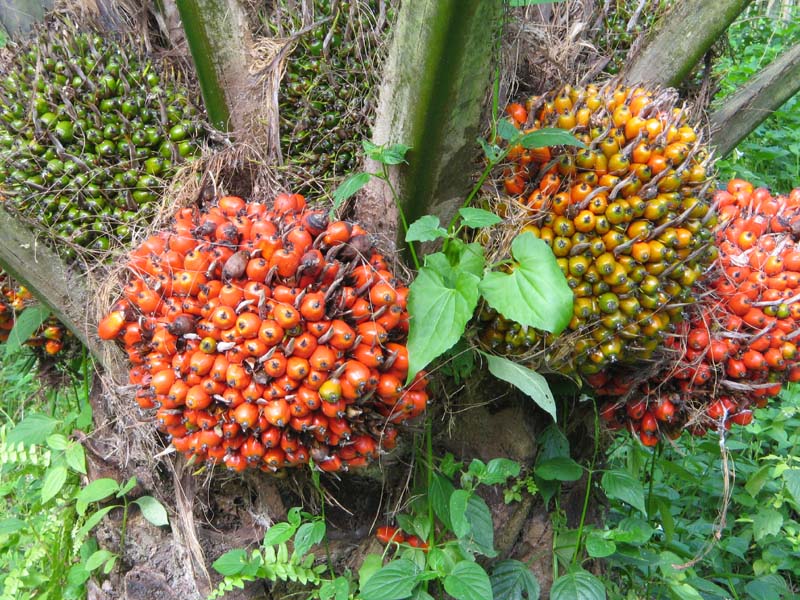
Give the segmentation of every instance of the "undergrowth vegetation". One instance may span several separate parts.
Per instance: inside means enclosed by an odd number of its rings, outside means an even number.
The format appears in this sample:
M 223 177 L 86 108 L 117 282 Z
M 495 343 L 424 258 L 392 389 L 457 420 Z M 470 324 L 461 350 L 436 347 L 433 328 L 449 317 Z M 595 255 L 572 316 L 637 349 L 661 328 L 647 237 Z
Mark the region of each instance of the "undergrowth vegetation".
M 796 95 L 769 117 L 737 146 L 729 156 L 717 162 L 720 179 L 725 180 L 741 176 L 759 186 L 767 186 L 780 193 L 786 193 L 797 185 L 800 175 L 800 99 Z M 716 73 L 719 78 L 719 90 L 711 107 L 721 106 L 736 89 L 785 50 L 800 42 L 800 7 L 793 5 L 784 20 L 757 13 L 756 7 L 734 23 L 728 31 L 729 46 L 717 62 Z

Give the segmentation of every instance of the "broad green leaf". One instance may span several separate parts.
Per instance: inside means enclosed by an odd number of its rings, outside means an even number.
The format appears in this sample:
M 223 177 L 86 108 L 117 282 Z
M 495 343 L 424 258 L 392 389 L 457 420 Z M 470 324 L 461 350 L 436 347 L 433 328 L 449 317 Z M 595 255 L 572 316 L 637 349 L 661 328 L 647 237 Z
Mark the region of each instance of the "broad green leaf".
M 463 334 L 467 322 L 471 319 L 478 300 L 479 294 L 477 286 L 478 278 L 469 272 L 453 270 L 443 253 L 437 253 L 441 258 L 437 260 L 433 255 L 426 256 L 426 266 L 422 267 L 410 287 L 408 305 L 410 316 L 408 344 L 409 362 L 409 369 L 407 381 L 411 381 L 416 373 L 455 344 Z
M 86 469 L 85 452 L 83 446 L 77 442 L 72 442 L 66 447 L 65 454 L 66 464 L 72 469 L 77 472 L 85 475 L 87 473 Z
M 401 558 L 391 562 L 376 572 L 367 580 L 366 584 L 362 589 L 363 600 L 402 600 L 411 596 L 412 592 L 418 581 L 420 570 L 415 563 L 407 559 Z
M 751 600 L 773 600 L 779 598 L 783 598 L 787 592 L 787 588 L 786 581 L 779 574 L 767 574 L 759 577 L 749 582 L 745 586 L 745 590 L 748 594 Z
M 784 521 L 783 516 L 779 511 L 771 508 L 761 508 L 753 518 L 754 541 L 758 541 L 769 535 L 777 535 L 781 530 Z
M 333 193 L 333 205 L 331 212 L 337 210 L 342 204 L 345 201 L 354 195 L 368 183 L 371 177 L 369 173 L 362 172 L 349 175 L 336 189 Z
M 671 597 L 675 600 L 704 600 L 702 595 L 692 586 L 686 582 L 674 581 L 667 581 Z
M 554 421 L 556 420 L 556 404 L 549 386 L 543 376 L 529 368 L 503 357 L 484 353 L 488 363 L 489 370 L 494 376 L 515 386 L 528 396 L 541 408 L 551 415 Z
M 483 484 L 490 485 L 495 485 L 503 483 L 510 477 L 517 477 L 520 472 L 520 464 L 516 461 L 505 458 L 496 458 L 489 461 L 486 467 L 485 474 L 479 479 Z
M 538 600 L 540 593 L 540 587 L 537 579 L 525 564 L 516 560 L 506 560 L 498 562 L 495 566 L 490 577 L 494 600 Z
M 75 564 L 70 567 L 67 576 L 67 583 L 71 586 L 80 586 L 88 580 L 91 574 L 85 567 L 84 564 Z
M 321 541 L 324 537 L 326 528 L 324 522 L 320 520 L 316 520 L 311 523 L 305 523 L 299 527 L 294 538 L 294 556 L 300 558 L 307 554 L 311 547 Z
M 79 491 L 76 495 L 76 509 L 79 515 L 83 515 L 89 503 L 102 500 L 116 493 L 119 489 L 119 485 L 114 479 L 108 478 L 102 478 L 93 481 Z
M 561 145 L 576 146 L 582 148 L 587 147 L 581 141 L 565 130 L 557 128 L 544 128 L 523 135 L 520 139 L 521 145 L 527 149 L 531 149 Z
M 601 484 L 607 496 L 611 498 L 620 500 L 639 510 L 644 514 L 646 514 L 644 498 L 644 490 L 641 482 L 624 471 L 615 470 L 606 472 L 601 479 Z
M 116 495 L 117 498 L 121 498 L 129 492 L 136 486 L 137 482 L 136 477 L 134 476 L 130 478 L 117 490 Z
M 441 225 L 439 218 L 434 215 L 425 215 L 412 223 L 409 227 L 404 240 L 408 242 L 417 241 L 426 242 L 447 236 L 447 231 Z
M 550 595 L 551 600 L 605 600 L 606 596 L 605 590 L 602 582 L 596 577 L 590 573 L 584 570 L 577 570 L 556 579 L 553 584 Z
M 501 222 L 503 219 L 494 213 L 483 209 L 470 207 L 464 207 L 459 209 L 459 214 L 461 215 L 463 224 L 471 228 L 480 228 L 489 227 Z
M 470 526 L 470 531 L 468 535 L 469 541 L 467 548 L 490 558 L 497 555 L 493 545 L 494 541 L 494 527 L 491 512 L 487 504 L 480 496 L 474 494 L 470 496 L 466 513 L 466 517 Z
M 497 134 L 503 139 L 513 143 L 520 137 L 521 133 L 517 127 L 512 124 L 509 118 L 502 118 L 497 123 Z
M 146 495 L 138 498 L 132 502 L 139 506 L 143 516 L 152 524 L 156 526 L 163 526 L 169 524 L 167 512 L 162 503 L 152 496 Z
M 367 582 L 371 577 L 371 576 L 382 568 L 382 557 L 377 554 L 369 554 L 365 556 L 361 566 L 358 571 L 359 583 L 359 588 L 363 590 Z
M 470 524 L 467 518 L 467 509 L 471 494 L 465 490 L 460 489 L 455 491 L 450 495 L 449 506 L 449 513 L 453 531 L 458 538 L 466 536 L 470 531 Z
M 216 571 L 225 576 L 230 576 L 238 574 L 243 570 L 247 563 L 247 553 L 244 549 L 238 548 L 229 551 L 225 553 L 212 563 L 212 566 Z
M 93 553 L 87 560 L 85 564 L 85 568 L 90 572 L 95 570 L 105 562 L 113 557 L 113 554 L 109 551 L 104 549 L 100 549 Z
M 476 242 L 468 244 L 458 239 L 451 239 L 446 250 L 446 257 L 454 269 L 459 269 L 472 274 L 479 278 L 483 275 L 485 267 L 485 261 L 484 248 Z
M 61 451 L 66 449 L 69 443 L 69 441 L 65 435 L 56 433 L 49 436 L 46 441 L 48 447 L 55 451 Z
M 549 246 L 528 231 L 517 236 L 513 241 L 511 247 L 512 256 L 517 262 L 510 273 L 491 271 L 485 274 L 480 284 L 480 290 L 488 303 L 505 317 L 522 325 L 537 328 L 558 334 L 565 329 L 573 316 L 573 294 Z
M 429 490 L 429 498 L 433 506 L 435 514 L 448 530 L 453 531 L 453 527 L 450 517 L 450 498 L 454 491 L 454 486 L 447 478 L 437 473 L 434 473 Z
M 363 140 L 362 145 L 366 155 L 372 159 L 387 165 L 396 165 L 405 162 L 405 155 L 412 147 L 400 143 L 384 146 L 378 146 L 367 140 Z
M 547 426 L 543 432 L 537 436 L 537 441 L 539 445 L 539 452 L 537 456 L 537 464 L 538 464 L 550 458 L 559 457 L 570 457 L 569 442 L 562 431 L 558 427 L 555 423 Z
M 99 523 L 106 514 L 116 507 L 116 505 L 104 507 L 103 508 L 91 514 L 78 531 L 79 537 L 85 536 L 87 534 Z
M 592 531 L 587 535 L 585 543 L 586 549 L 589 556 L 595 558 L 602 558 L 612 555 L 616 550 L 616 544 L 612 541 L 605 539 L 600 531 Z
M 267 531 L 264 538 L 263 545 L 269 546 L 287 542 L 294 534 L 297 528 L 286 522 L 280 522 L 272 525 Z
M 455 564 L 451 555 L 439 548 L 433 546 L 428 553 L 428 566 L 439 574 L 440 578 L 445 576 L 451 572 Z
M 324 582 L 319 591 L 320 600 L 348 600 L 349 596 L 350 588 L 348 580 L 344 577 L 340 576 L 332 580 Z
M 756 472 L 749 476 L 744 486 L 746 491 L 754 498 L 756 497 L 770 477 L 774 465 L 768 464 L 758 469 Z
M 302 519 L 301 514 L 301 507 L 292 507 L 287 514 L 287 522 L 291 525 L 296 529 L 300 524 Z
M 62 465 L 49 468 L 45 474 L 42 486 L 41 493 L 42 503 L 46 503 L 58 494 L 65 484 L 67 476 L 67 468 Z
M 479 564 L 466 560 L 457 563 L 449 575 L 444 578 L 444 588 L 447 593 L 457 600 L 486 600 L 492 598 L 492 587 L 488 574 Z
M 794 500 L 795 506 L 795 510 L 800 510 L 800 468 L 792 468 L 784 471 L 783 476 L 786 489 Z
M 436 600 L 421 587 L 417 587 L 412 594 L 409 600 Z
M 20 519 L 12 517 L 0 520 L 0 535 L 9 535 L 17 532 L 27 528 L 27 523 Z
M 627 517 L 620 522 L 615 529 L 608 531 L 606 535 L 609 539 L 616 541 L 638 546 L 645 544 L 652 537 L 653 530 L 647 521 L 634 517 Z
M 16 318 L 12 329 L 5 344 L 5 350 L 6 356 L 13 352 L 17 351 L 36 331 L 47 319 L 51 313 L 49 308 L 41 304 L 34 304 L 24 309 Z
M 583 473 L 582 467 L 572 459 L 568 457 L 556 457 L 543 461 L 537 464 L 534 471 L 535 475 L 545 480 L 570 481 L 576 481 L 582 477 Z
M 44 443 L 58 424 L 58 421 L 46 415 L 40 414 L 32 414 L 27 416 L 9 432 L 6 441 L 9 444 L 15 444 L 22 442 L 25 446 L 36 445 Z
M 117 555 L 112 555 L 106 562 L 104 566 L 102 571 L 104 575 L 110 574 L 116 564 L 118 557 Z
M 665 537 L 666 542 L 668 543 L 672 542 L 675 534 L 675 523 L 671 511 L 671 505 L 669 501 L 665 499 L 659 499 L 658 504 L 659 513 L 661 516 L 661 522 Z

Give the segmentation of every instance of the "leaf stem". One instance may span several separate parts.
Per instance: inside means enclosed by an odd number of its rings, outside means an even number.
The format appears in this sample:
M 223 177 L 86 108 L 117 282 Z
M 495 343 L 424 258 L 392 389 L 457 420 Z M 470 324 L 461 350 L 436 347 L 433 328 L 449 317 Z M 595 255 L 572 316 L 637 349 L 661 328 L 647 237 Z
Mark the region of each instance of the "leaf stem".
M 599 417 L 596 404 L 593 403 L 594 413 L 594 446 L 592 458 L 590 466 L 588 470 L 585 494 L 576 540 L 572 563 L 574 565 L 578 556 L 583 534 L 583 530 L 585 522 L 591 490 L 592 479 L 596 462 L 598 451 L 600 431 L 599 430 Z

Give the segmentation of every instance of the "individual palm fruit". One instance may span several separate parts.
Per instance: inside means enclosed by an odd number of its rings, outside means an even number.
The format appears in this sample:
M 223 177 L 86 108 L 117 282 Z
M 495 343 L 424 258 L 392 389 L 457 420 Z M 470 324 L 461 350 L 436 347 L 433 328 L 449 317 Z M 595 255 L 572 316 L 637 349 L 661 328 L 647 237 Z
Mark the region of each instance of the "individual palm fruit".
M 57 22 L 17 49 L 13 60 L 0 66 L 0 85 L 4 91 L 0 107 L 0 189 L 10 205 L 25 216 L 49 227 L 56 235 L 78 246 L 105 251 L 112 242 L 130 240 L 130 225 L 134 220 L 146 222 L 155 209 L 155 202 L 178 164 L 196 154 L 201 136 L 200 116 L 185 90 L 165 73 L 160 75 L 155 63 L 131 50 L 129 46 L 95 32 L 78 32 L 72 24 Z M 74 253 L 67 244 L 68 257 Z
M 397 424 L 423 413 L 428 402 L 424 372 L 405 385 L 408 374 L 406 288 L 395 278 L 361 226 L 343 221 L 330 222 L 323 210 L 309 210 L 302 195 L 278 194 L 271 208 L 227 195 L 206 211 L 179 209 L 169 230 L 153 235 L 130 253 L 128 265 L 132 276 L 121 298 L 98 324 L 100 338 L 121 340 L 131 361 L 130 381 L 137 386 L 136 399 L 140 407 L 155 410 L 154 418 L 178 451 L 213 464 L 222 463 L 237 472 L 249 466 L 272 472 L 313 461 L 323 471 L 343 471 L 364 465 L 396 444 Z
M 509 107 L 510 119 L 521 129 L 561 128 L 570 131 L 586 147 L 510 148 L 509 157 L 512 162 L 503 175 L 506 192 L 517 197 L 527 214 L 520 220 L 520 231 L 528 231 L 546 242 L 552 249 L 574 295 L 574 316 L 568 328 L 575 333 L 563 342 L 569 344 L 572 356 L 569 364 L 558 368 L 589 375 L 617 362 L 627 363 L 651 358 L 672 324 L 680 320 L 684 305 L 692 298 L 692 286 L 715 256 L 712 230 L 717 220 L 707 193 L 706 163 L 711 160 L 696 131 L 686 123 L 683 111 L 674 107 L 675 96 L 666 92 L 655 93 L 639 88 L 588 86 L 584 88 L 565 86 L 559 90 Z M 526 344 L 529 334 L 517 335 L 513 324 L 504 324 L 502 316 L 485 315 L 483 339 L 496 351 L 513 352 L 521 336 Z
M 695 434 L 733 424 L 747 425 L 752 419 L 752 408 L 765 406 L 769 398 L 777 395 L 784 383 L 800 380 L 800 357 L 797 350 L 797 337 L 800 330 L 800 187 L 786 196 L 774 196 L 765 188 L 756 189 L 747 181 L 735 179 L 713 196 L 721 219 L 715 235 L 720 254 L 703 285 L 707 288 L 687 310 L 687 320 L 679 325 L 665 343 L 671 358 L 645 383 L 637 386 L 631 373 L 599 374 L 586 379 L 608 402 L 600 412 L 612 427 L 627 425 L 641 435 L 646 413 L 630 409 L 624 397 L 630 395 L 643 403 L 646 410 L 660 416 L 657 407 L 666 394 L 671 400 L 672 412 L 668 423 L 657 417 L 658 431 L 647 432 L 649 437 L 688 426 Z
M 362 140 L 368 138 L 380 70 L 371 62 L 380 56 L 379 45 L 388 35 L 393 12 L 391 8 L 384 14 L 375 0 L 354 0 L 332 3 L 327 0 L 314 0 L 313 5 L 313 20 L 329 19 L 298 39 L 299 43 L 287 62 L 286 72 L 279 91 L 279 109 L 282 153 L 293 171 L 303 173 L 296 189 L 304 193 L 310 191 L 309 179 L 328 180 L 341 178 L 356 168 Z M 300 14 L 292 4 L 283 0 L 277 4 L 287 4 L 278 13 L 291 22 L 282 25 L 285 30 L 301 29 Z M 278 23 L 272 23 L 273 33 L 279 35 Z
M 14 282 L 4 271 L 0 269 L 0 343 L 8 342 L 9 336 L 15 325 L 17 315 L 34 302 L 34 298 L 27 288 Z M 72 335 L 54 316 L 49 316 L 23 344 L 27 346 L 39 349 L 47 356 L 55 356 L 61 352 L 67 339 Z

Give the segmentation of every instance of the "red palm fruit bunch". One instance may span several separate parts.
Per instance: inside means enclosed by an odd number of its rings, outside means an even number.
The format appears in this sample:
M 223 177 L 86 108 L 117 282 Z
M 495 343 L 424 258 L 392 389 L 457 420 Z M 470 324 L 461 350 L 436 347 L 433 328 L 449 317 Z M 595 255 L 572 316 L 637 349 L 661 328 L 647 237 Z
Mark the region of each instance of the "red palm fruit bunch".
M 507 112 L 517 128 L 526 133 L 547 127 L 567 130 L 585 145 L 526 149 L 522 143 L 509 149 L 510 162 L 504 182 L 506 192 L 517 199 L 520 229 L 531 233 L 549 244 L 574 294 L 570 347 L 572 369 L 587 377 L 612 365 L 650 359 L 674 323 L 681 319 L 682 303 L 691 298 L 693 285 L 716 255 L 712 231 L 718 217 L 712 209 L 706 167 L 710 155 L 694 128 L 688 124 L 684 111 L 675 107 L 676 95 L 636 88 L 591 85 L 584 87 L 567 86 L 522 104 L 511 104 Z M 485 326 L 481 340 L 493 350 L 513 354 L 529 345 L 532 341 L 500 315 L 481 315 Z
M 0 270 L 0 343 L 7 341 L 16 321 L 16 316 L 35 300 L 29 290 L 25 287 L 14 282 L 4 271 Z M 25 341 L 25 345 L 36 348 L 40 348 L 46 356 L 55 356 L 61 352 L 69 332 L 56 318 L 51 316 L 37 329 L 29 339 Z
M 221 197 L 208 211 L 179 209 L 169 229 L 151 237 L 130 253 L 128 265 L 132 275 L 121 298 L 99 324 L 99 337 L 121 341 L 131 362 L 130 381 L 138 386 L 136 400 L 143 409 L 154 409 L 156 423 L 180 453 L 239 471 L 251 466 L 268 472 L 313 461 L 323 471 L 342 471 L 362 466 L 396 444 L 397 424 L 422 413 L 428 403 L 424 373 L 405 386 L 408 371 L 406 295 L 408 291 L 387 268 L 386 262 L 360 226 L 342 221 L 330 222 L 324 211 L 309 209 L 302 195 L 279 194 L 271 207 L 232 196 Z
M 720 224 L 715 233 L 720 255 L 707 283 L 708 291 L 686 310 L 689 317 L 665 343 L 677 359 L 636 392 L 637 401 L 610 401 L 601 411 L 607 422 L 618 427 L 626 422 L 639 433 L 645 443 L 654 443 L 659 430 L 677 430 L 688 423 L 695 433 L 733 424 L 747 425 L 752 419 L 752 408 L 765 406 L 769 398 L 777 394 L 786 381 L 800 381 L 800 358 L 797 347 L 800 328 L 800 187 L 786 196 L 774 196 L 765 188 L 756 189 L 747 181 L 735 179 L 713 196 L 720 215 Z M 630 391 L 630 387 L 602 374 L 592 380 L 601 395 L 618 396 Z M 658 412 L 665 396 L 670 403 L 667 420 Z

